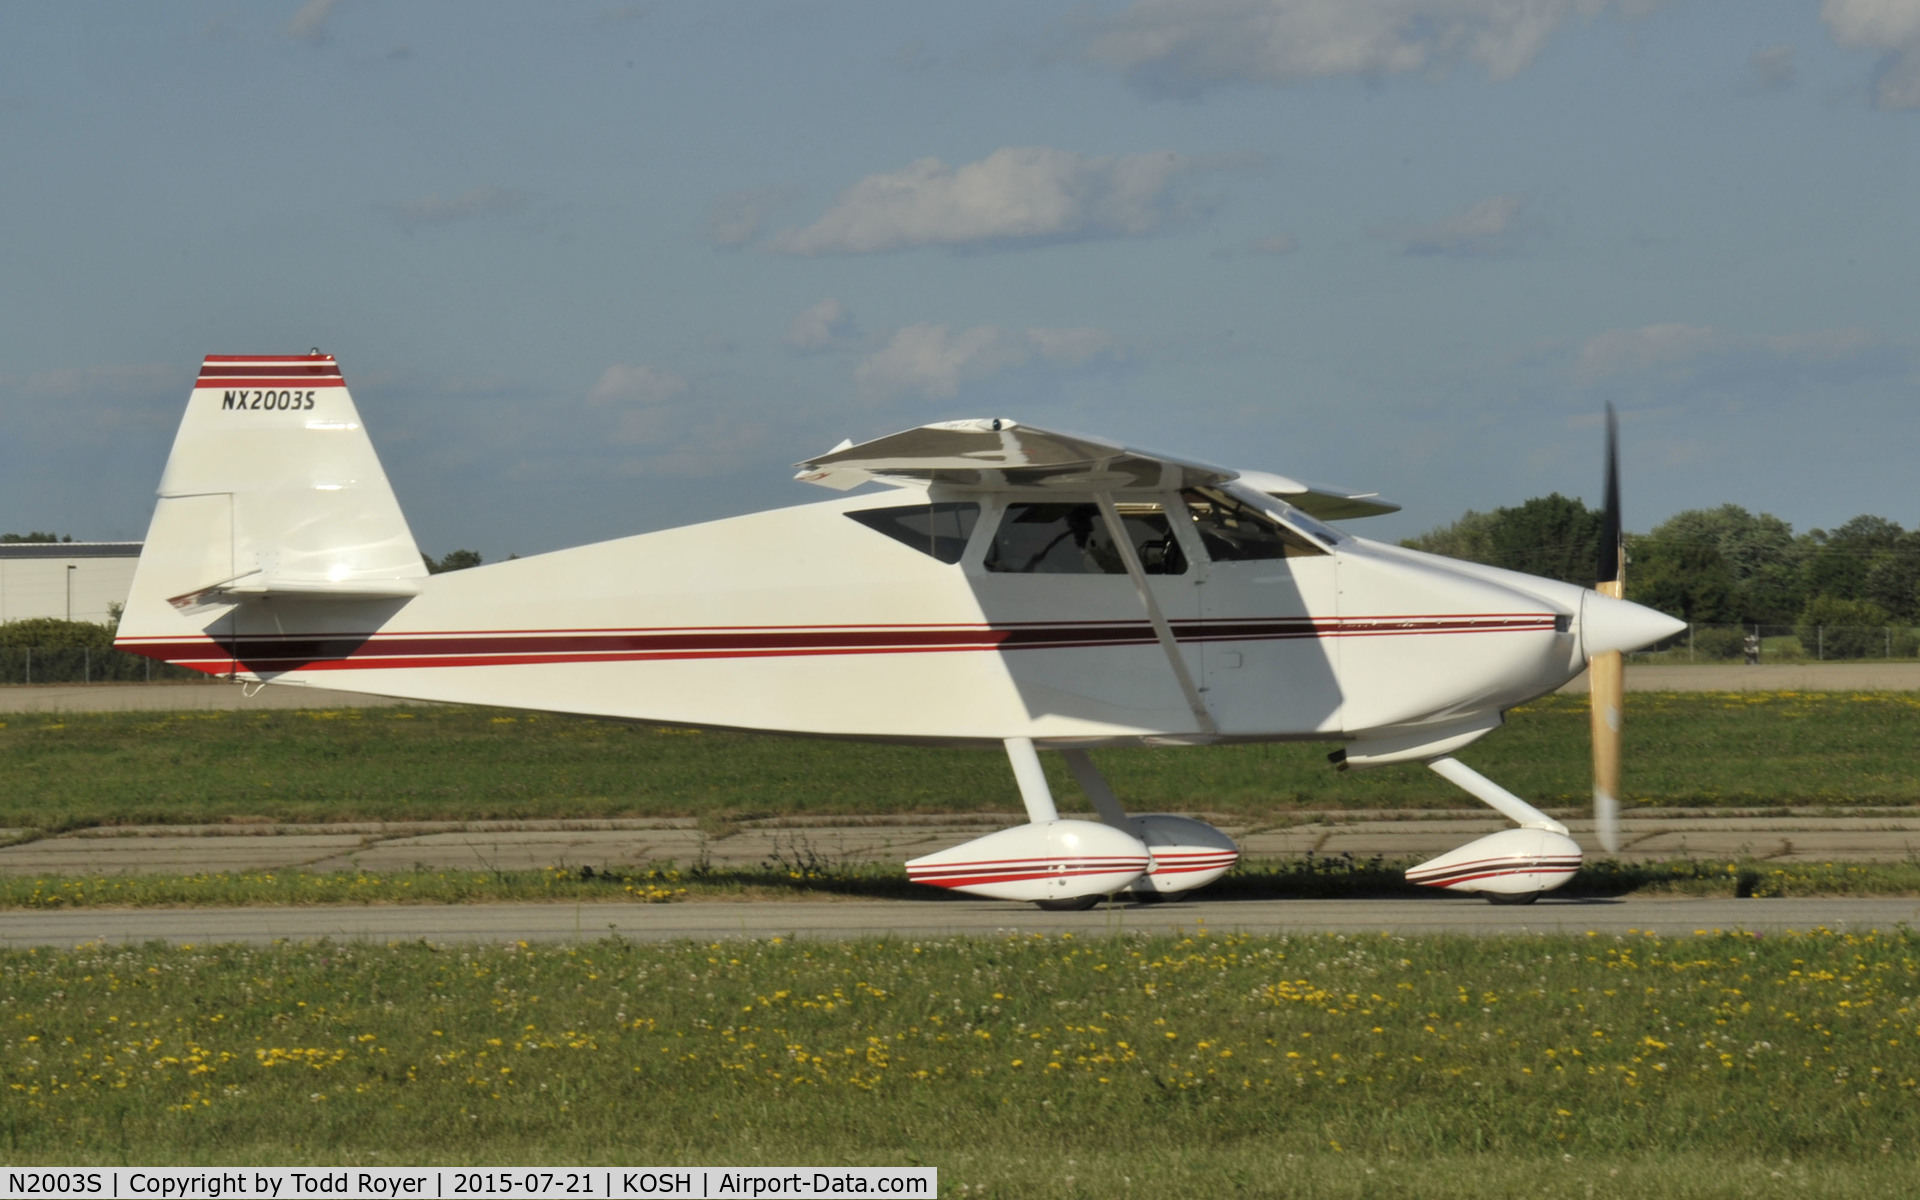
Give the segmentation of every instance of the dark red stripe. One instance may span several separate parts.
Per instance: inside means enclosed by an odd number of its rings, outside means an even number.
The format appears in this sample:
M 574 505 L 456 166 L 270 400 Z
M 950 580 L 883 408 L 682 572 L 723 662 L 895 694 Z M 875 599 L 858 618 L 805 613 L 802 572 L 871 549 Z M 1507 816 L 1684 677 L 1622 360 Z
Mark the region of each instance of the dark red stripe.
M 950 866 L 908 867 L 910 881 L 948 888 L 975 886 L 984 884 L 1084 877 L 1099 875 L 1145 871 L 1149 865 L 1146 859 L 1117 859 L 1113 860 L 1075 860 L 1070 863 L 1045 862 L 1028 865 L 1018 862 L 957 864 Z
M 1572 874 L 1580 869 L 1582 861 L 1578 859 L 1552 859 L 1529 863 L 1481 864 L 1471 868 L 1455 869 L 1440 873 L 1417 876 L 1410 871 L 1407 876 L 1408 881 L 1422 886 L 1445 887 L 1482 879 L 1525 874 Z
M 210 378 L 203 376 L 196 380 L 196 388 L 213 388 L 308 389 L 345 388 L 344 380 L 337 376 L 313 378 Z
M 334 356 L 306 354 L 298 355 L 222 355 L 208 354 L 202 359 L 206 363 L 314 363 L 335 364 Z
M 1195 872 L 1232 866 L 1240 856 L 1236 852 L 1210 857 L 1183 857 L 1170 860 L 1156 855 L 1149 873 L 1155 875 L 1166 875 Z
M 214 366 L 203 366 L 199 374 L 202 378 L 270 374 L 278 376 L 316 376 L 339 377 L 341 372 L 337 364 L 329 363 L 284 364 L 246 363 L 234 365 Z
M 273 673 L 302 669 L 387 669 L 724 658 L 1149 646 L 1157 640 L 1147 622 L 1035 622 L 985 626 L 919 626 L 773 627 L 528 631 L 310 636 L 248 635 L 212 640 L 130 640 L 123 649 L 164 661 L 237 659 L 249 668 Z M 1507 617 L 1442 617 L 1310 621 L 1298 618 L 1174 623 L 1176 639 L 1184 643 L 1317 637 L 1533 631 L 1550 627 Z

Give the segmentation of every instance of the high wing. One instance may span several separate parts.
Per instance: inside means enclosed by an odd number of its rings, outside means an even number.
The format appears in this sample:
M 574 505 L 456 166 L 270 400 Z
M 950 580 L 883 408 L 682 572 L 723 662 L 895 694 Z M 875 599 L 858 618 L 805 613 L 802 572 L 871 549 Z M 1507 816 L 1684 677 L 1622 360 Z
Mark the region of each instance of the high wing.
M 1172 490 L 1221 484 L 1235 480 L 1281 499 L 1317 518 L 1345 519 L 1397 511 L 1398 506 L 1352 489 L 1306 483 L 1262 472 L 1245 472 L 1083 435 L 1043 429 L 1002 418 L 984 418 L 935 423 L 858 444 L 845 443 L 798 465 L 797 479 L 842 491 L 870 482 L 909 485 L 939 484 L 951 488 L 997 492 L 1063 488 Z
M 1222 483 L 1237 478 L 1238 471 L 1137 449 L 1097 438 L 1042 429 L 1001 418 L 985 418 L 936 423 L 903 431 L 856 445 L 845 444 L 799 465 L 798 479 L 842 491 L 872 481 L 900 484 L 939 484 L 957 488 L 1004 491 L 1062 487 L 1163 490 Z
M 1241 484 L 1282 500 L 1314 517 L 1323 520 L 1347 520 L 1399 511 L 1401 506 L 1381 498 L 1379 492 L 1362 492 L 1340 486 L 1302 481 L 1266 472 L 1244 471 L 1238 476 Z

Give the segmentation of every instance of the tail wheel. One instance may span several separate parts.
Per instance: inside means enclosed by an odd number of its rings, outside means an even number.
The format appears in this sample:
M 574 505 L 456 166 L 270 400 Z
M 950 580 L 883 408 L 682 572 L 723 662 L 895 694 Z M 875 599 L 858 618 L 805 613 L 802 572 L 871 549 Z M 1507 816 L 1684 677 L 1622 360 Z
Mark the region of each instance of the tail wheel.
M 1085 911 L 1096 907 L 1104 897 L 1097 894 L 1063 899 L 1051 899 L 1034 901 L 1037 907 L 1044 911 L 1059 912 Z

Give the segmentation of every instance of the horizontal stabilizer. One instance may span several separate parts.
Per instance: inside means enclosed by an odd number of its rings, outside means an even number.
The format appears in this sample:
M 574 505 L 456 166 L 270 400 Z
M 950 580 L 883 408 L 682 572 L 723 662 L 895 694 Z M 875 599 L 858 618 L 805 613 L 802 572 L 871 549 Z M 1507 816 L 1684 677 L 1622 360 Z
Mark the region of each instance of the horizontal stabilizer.
M 220 605 L 230 605 L 253 599 L 272 597 L 298 597 L 311 599 L 366 600 L 402 599 L 419 594 L 421 584 L 417 579 L 363 580 L 340 582 L 272 577 L 258 573 L 242 578 L 215 583 L 168 599 L 168 603 L 178 610 L 189 612 Z

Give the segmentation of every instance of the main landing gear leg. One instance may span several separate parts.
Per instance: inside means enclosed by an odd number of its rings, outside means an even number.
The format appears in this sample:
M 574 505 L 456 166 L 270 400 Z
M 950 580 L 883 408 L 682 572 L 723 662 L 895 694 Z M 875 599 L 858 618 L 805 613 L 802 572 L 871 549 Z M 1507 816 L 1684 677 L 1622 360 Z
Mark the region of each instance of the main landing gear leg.
M 1131 834 L 1145 844 L 1153 860 L 1150 870 L 1127 889 L 1141 903 L 1184 899 L 1189 892 L 1224 875 L 1238 860 L 1238 848 L 1228 835 L 1202 821 L 1170 814 L 1147 814 L 1130 818 L 1085 749 L 1069 749 L 1061 752 L 1080 787 L 1084 791 L 1103 824 Z
M 1030 738 L 1009 738 L 1004 744 L 1031 823 L 1040 824 L 1058 820 L 1058 812 L 1035 747 Z M 1047 911 L 1081 911 L 1096 907 L 1102 898 L 1098 893 L 1089 895 L 1033 901 L 1040 908 Z
M 1128 830 L 1128 817 L 1114 792 L 1092 761 L 1089 752 L 1083 749 L 1069 749 L 1060 751 L 1076 781 L 1087 796 L 1102 823 L 1124 830 Z
M 1416 884 L 1479 894 L 1494 904 L 1528 904 L 1544 892 L 1563 885 L 1579 868 L 1583 858 L 1565 826 L 1454 758 L 1444 756 L 1428 761 L 1428 767 L 1517 824 L 1520 828 L 1502 830 L 1408 870 L 1407 879 Z
M 1030 738 L 1010 738 L 1003 741 L 1030 823 L 1041 824 L 1058 820 L 1058 812 L 1035 747 Z

